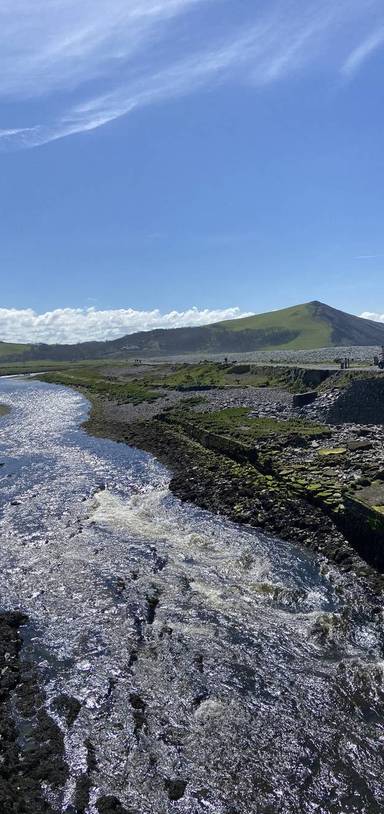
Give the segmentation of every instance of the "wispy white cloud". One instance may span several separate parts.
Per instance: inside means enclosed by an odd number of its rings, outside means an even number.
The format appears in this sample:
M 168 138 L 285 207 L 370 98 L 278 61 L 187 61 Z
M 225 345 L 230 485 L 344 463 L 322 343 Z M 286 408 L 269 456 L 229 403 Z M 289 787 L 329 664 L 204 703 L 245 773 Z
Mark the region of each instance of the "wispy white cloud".
M 363 10 L 360 0 L 306 0 L 261 0 L 256 4 L 246 0 L 235 25 L 233 21 L 233 5 L 230 0 L 108 0 L 55 0 L 3 0 L 0 10 L 0 98 L 23 104 L 28 112 L 28 121 L 6 122 L 0 133 L 0 143 L 12 148 L 37 146 L 72 134 L 93 130 L 140 107 L 179 97 L 220 82 L 247 82 L 261 87 L 286 78 L 296 72 L 316 67 L 325 70 L 353 74 L 384 37 L 384 13 L 382 27 L 351 53 L 356 28 L 363 20 L 365 27 L 373 16 L 376 21 L 380 0 L 369 0 Z
M 346 78 L 352 77 L 377 50 L 384 46 L 384 26 L 377 29 L 361 42 L 349 55 L 342 67 L 342 72 Z
M 121 309 L 99 310 L 93 308 L 64 308 L 38 314 L 31 309 L 12 309 L 0 308 L 0 340 L 8 342 L 55 343 L 71 343 L 100 340 L 113 339 L 140 331 L 145 331 L 157 328 L 172 328 L 203 325 L 227 319 L 249 316 L 250 312 L 242 312 L 237 306 L 223 309 L 200 309 L 193 307 L 183 311 L 173 311 L 163 314 L 157 309 L 150 311 L 135 310 L 131 308 Z
M 379 259 L 384 258 L 384 254 L 370 254 L 366 255 L 359 255 L 354 258 L 356 260 L 366 260 Z
M 25 98 L 60 90 L 67 91 L 97 77 L 108 75 L 114 67 L 118 67 L 141 50 L 148 42 L 161 34 L 163 25 L 191 7 L 211 0 L 107 0 L 46 0 L 3 0 L 0 9 L 0 93 L 6 96 Z

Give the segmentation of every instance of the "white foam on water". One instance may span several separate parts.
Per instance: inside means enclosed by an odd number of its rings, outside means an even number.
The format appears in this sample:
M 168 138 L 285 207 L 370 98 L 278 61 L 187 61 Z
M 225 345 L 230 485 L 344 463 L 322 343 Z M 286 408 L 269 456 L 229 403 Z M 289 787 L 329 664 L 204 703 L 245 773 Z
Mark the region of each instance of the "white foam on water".
M 88 408 L 81 396 L 64 388 L 9 380 L 0 384 L 1 400 L 14 408 L 0 423 L 0 460 L 7 462 L 0 475 L 4 498 L 0 520 L 0 603 L 8 607 L 22 606 L 31 619 L 29 652 L 35 657 L 50 711 L 55 697 L 62 691 L 81 700 L 81 711 L 71 728 L 53 712 L 64 733 L 70 777 L 62 795 L 62 806 L 73 802 L 75 782 L 86 766 L 85 738 L 92 740 L 98 767 L 92 776 L 91 802 L 87 814 L 95 814 L 98 795 L 116 794 L 125 806 L 144 814 L 169 814 L 176 809 L 165 791 L 164 778 L 182 777 L 188 781 L 187 791 L 176 807 L 181 814 L 227 813 L 230 803 L 242 814 L 255 808 L 255 771 L 273 791 L 258 793 L 257 805 L 290 814 L 299 805 L 287 776 L 302 760 L 304 736 L 310 753 L 323 749 L 324 772 L 332 772 L 338 760 L 330 755 L 329 734 L 331 725 L 348 734 L 349 752 L 357 746 L 364 755 L 364 782 L 370 783 L 377 755 L 373 751 L 370 726 L 359 716 L 346 719 L 336 691 L 339 661 L 354 654 L 363 666 L 352 670 L 351 682 L 366 669 L 378 688 L 383 674 L 378 626 L 356 623 L 352 643 L 334 638 L 339 651 L 329 659 L 325 647 L 310 634 L 319 614 L 340 612 L 344 594 L 337 595 L 313 556 L 283 542 L 180 503 L 168 491 L 169 474 L 151 456 L 110 442 L 89 438 L 78 427 Z M 143 699 L 145 722 L 136 733 L 134 712 L 129 700 L 132 693 Z M 307 803 L 299 800 L 305 814 L 323 805 L 322 779 Z M 281 808 L 282 788 L 287 805 Z

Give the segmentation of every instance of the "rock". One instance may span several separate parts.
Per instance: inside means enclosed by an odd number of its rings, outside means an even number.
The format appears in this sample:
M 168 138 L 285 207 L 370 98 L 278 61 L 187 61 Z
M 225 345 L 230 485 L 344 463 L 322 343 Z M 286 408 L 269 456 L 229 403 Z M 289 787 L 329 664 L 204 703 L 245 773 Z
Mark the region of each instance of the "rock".
M 372 449 L 373 445 L 371 441 L 355 440 L 357 441 L 351 441 L 346 444 L 347 448 L 351 451 L 363 451 Z
M 81 703 L 75 698 L 66 694 L 61 694 L 55 698 L 52 707 L 65 719 L 68 726 L 72 725 L 76 719 L 81 709 Z
M 91 782 L 89 777 L 86 772 L 78 777 L 76 782 L 75 801 L 75 808 L 76 814 L 84 814 L 89 804 Z
M 111 796 L 106 796 L 99 799 L 96 804 L 96 807 L 99 813 L 100 814 L 136 814 L 133 810 L 129 810 L 123 807 L 117 797 Z
M 311 391 L 307 392 L 294 395 L 292 403 L 294 408 L 296 407 L 299 408 L 313 403 L 318 397 L 317 391 Z
M 167 790 L 170 801 L 177 801 L 181 799 L 184 795 L 188 783 L 178 778 L 172 780 L 168 779 L 165 780 L 165 786 Z
M 146 721 L 145 715 L 146 709 L 146 704 L 142 698 L 136 693 L 132 693 L 129 700 L 133 709 L 134 729 L 134 734 L 138 736 Z

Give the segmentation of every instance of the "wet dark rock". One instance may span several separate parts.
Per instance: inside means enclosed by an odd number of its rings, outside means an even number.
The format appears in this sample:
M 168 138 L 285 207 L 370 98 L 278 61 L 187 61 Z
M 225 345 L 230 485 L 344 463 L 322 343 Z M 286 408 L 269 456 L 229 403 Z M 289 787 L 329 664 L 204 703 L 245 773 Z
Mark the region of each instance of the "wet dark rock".
M 93 744 L 89 738 L 87 738 L 84 743 L 87 749 L 87 764 L 88 772 L 95 771 L 97 767 L 96 753 Z
M 138 656 L 136 651 L 132 651 L 132 652 L 130 655 L 127 667 L 128 667 L 129 671 L 137 661 L 138 660 Z
M 167 560 L 164 558 L 160 556 L 156 556 L 155 562 L 154 565 L 154 573 L 156 573 L 160 572 L 165 568 L 167 564 Z
M 124 808 L 118 798 L 113 796 L 106 796 L 99 799 L 96 804 L 96 807 L 99 813 L 100 814 L 137 814 L 132 809 L 128 809 Z
M 138 641 L 140 644 L 143 640 L 143 630 L 144 624 L 143 620 L 137 613 L 133 613 L 132 616 L 133 620 L 133 624 L 135 629 Z
M 81 709 L 81 703 L 75 697 L 64 694 L 61 694 L 54 699 L 52 707 L 65 719 L 68 726 L 72 725 L 76 719 Z
M 177 778 L 175 779 L 165 779 L 165 787 L 167 791 L 170 801 L 177 801 L 181 799 L 184 795 L 187 786 L 187 782 Z
M 204 689 L 196 695 L 193 699 L 193 706 L 195 710 L 199 708 L 204 701 L 206 701 L 209 696 L 208 691 Z
M 194 658 L 194 662 L 199 673 L 204 673 L 204 659 L 202 654 L 197 654 Z
M 134 733 L 137 737 L 144 725 L 146 721 L 145 710 L 146 712 L 146 705 L 142 698 L 136 693 L 132 693 L 130 696 L 130 702 L 133 709 L 134 729 Z
M 182 587 L 183 592 L 188 592 L 191 588 L 191 584 L 190 579 L 185 575 L 183 573 L 180 577 L 181 589 Z
M 18 630 L 21 626 L 27 624 L 29 618 L 22 612 L 18 610 L 3 613 L 0 618 L 2 623 L 4 623 L 10 627 Z
M 116 589 L 118 593 L 123 593 L 126 587 L 126 585 L 125 581 L 122 577 L 118 577 L 116 581 Z
M 22 645 L 19 629 L 27 620 L 24 614 L 17 612 L 0 614 L 0 811 L 6 814 L 59 814 L 44 798 L 42 792 L 42 783 L 46 782 L 59 789 L 64 784 L 68 774 L 64 758 L 64 746 L 61 732 L 46 712 L 43 706 L 44 702 L 35 677 L 33 666 L 20 661 L 19 655 Z M 28 728 L 24 725 L 22 734 L 18 731 L 13 713 L 34 723 Z
M 148 624 L 153 624 L 155 617 L 157 608 L 159 604 L 160 590 L 156 587 L 154 587 L 151 593 L 147 597 L 147 602 L 148 606 L 147 613 L 147 620 Z
M 172 636 L 173 632 L 173 628 L 167 625 L 164 625 L 161 630 L 159 634 L 159 638 L 161 639 L 165 636 Z
M 88 774 L 84 773 L 78 778 L 76 782 L 76 786 L 74 802 L 74 806 L 76 814 L 84 814 L 89 805 L 90 793 L 91 782 Z
M 366 451 L 372 449 L 373 445 L 371 441 L 361 441 L 357 440 L 355 441 L 351 441 L 347 443 L 347 448 L 351 451 Z

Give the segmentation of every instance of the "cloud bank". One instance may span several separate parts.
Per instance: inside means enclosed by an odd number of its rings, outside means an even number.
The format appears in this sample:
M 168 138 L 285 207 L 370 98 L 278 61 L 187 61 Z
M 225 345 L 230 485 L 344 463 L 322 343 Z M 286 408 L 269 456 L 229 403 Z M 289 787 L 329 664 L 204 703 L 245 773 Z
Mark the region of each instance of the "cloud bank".
M 115 339 L 127 334 L 159 328 L 172 328 L 203 325 L 227 319 L 232 319 L 251 315 L 241 311 L 237 306 L 224 309 L 200 309 L 193 307 L 184 311 L 173 311 L 163 314 L 157 309 L 150 311 L 140 311 L 129 308 L 125 309 L 98 310 L 94 308 L 70 308 L 58 309 L 41 314 L 29 309 L 24 310 L 0 308 L 0 340 L 8 342 L 35 343 L 74 343 L 88 341 Z
M 219 83 L 245 83 L 262 87 L 311 70 L 351 79 L 384 44 L 384 12 L 381 0 L 321 0 L 259 0 L 244 0 L 234 13 L 233 0 L 107 0 L 32 0 L 3 0 L 0 9 L 0 99 L 19 115 L 3 115 L 0 143 L 5 148 L 35 147 L 73 134 L 91 131 L 141 107 L 180 97 Z
M 225 320 L 250 316 L 256 311 L 244 312 L 238 307 L 230 307 L 222 309 L 200 309 L 193 307 L 183 311 L 172 311 L 162 314 L 158 308 L 147 312 L 130 308 L 120 309 L 99 310 L 93 307 L 87 308 L 67 308 L 57 309 L 40 314 L 31 309 L 0 308 L 0 341 L 27 343 L 69 344 L 86 341 L 99 341 L 110 340 L 141 331 L 146 331 L 158 328 L 173 328 L 204 325 Z M 384 314 L 366 311 L 359 315 L 364 318 L 384 323 Z

